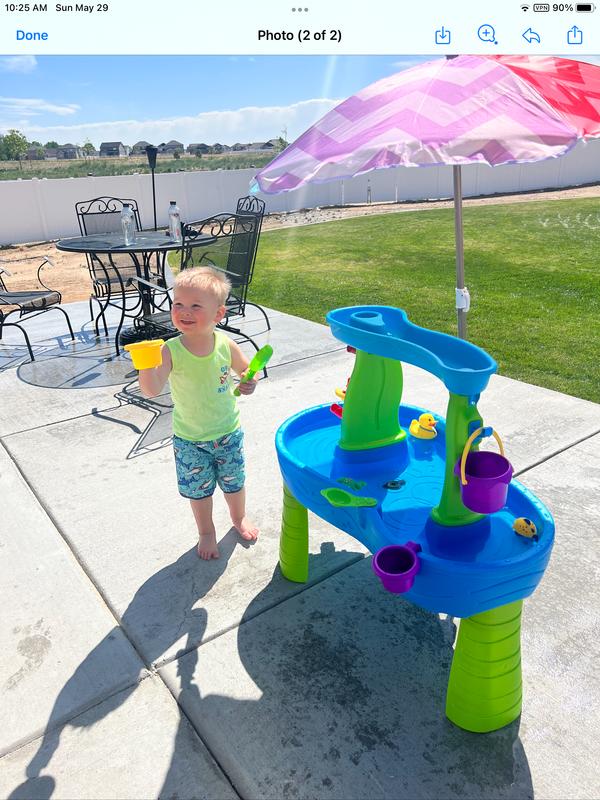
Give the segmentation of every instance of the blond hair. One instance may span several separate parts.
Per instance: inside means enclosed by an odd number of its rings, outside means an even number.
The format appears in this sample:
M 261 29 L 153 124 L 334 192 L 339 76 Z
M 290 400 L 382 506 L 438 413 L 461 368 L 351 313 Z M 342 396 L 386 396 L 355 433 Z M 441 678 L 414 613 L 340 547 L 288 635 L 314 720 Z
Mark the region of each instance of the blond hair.
M 220 305 L 224 305 L 231 290 L 231 283 L 221 271 L 207 267 L 195 267 L 183 270 L 176 276 L 174 283 L 174 288 L 194 288 L 206 291 L 213 295 Z

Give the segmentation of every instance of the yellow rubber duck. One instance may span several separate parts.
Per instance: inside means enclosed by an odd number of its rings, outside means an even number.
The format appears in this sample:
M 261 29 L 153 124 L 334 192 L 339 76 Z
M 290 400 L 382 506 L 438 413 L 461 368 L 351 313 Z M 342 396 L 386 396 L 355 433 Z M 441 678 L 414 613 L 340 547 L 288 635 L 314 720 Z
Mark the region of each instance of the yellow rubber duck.
M 412 420 L 409 429 L 409 433 L 416 438 L 423 439 L 432 439 L 437 436 L 437 432 L 435 428 L 437 421 L 431 413 L 424 413 L 417 419 Z
M 347 388 L 343 389 L 339 387 L 335 389 L 335 393 L 338 398 L 344 402 L 345 398 L 350 378 L 348 378 L 346 383 L 346 387 Z

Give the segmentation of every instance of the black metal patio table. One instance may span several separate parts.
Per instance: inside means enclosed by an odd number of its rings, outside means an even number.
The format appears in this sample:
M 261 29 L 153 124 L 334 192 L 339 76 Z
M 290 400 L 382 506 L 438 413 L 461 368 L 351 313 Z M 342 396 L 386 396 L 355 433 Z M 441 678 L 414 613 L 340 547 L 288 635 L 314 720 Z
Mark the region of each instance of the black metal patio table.
M 164 275 L 166 257 L 168 252 L 182 249 L 182 242 L 173 240 L 166 232 L 143 231 L 136 233 L 135 240 L 130 244 L 125 244 L 123 234 L 119 233 L 111 233 L 95 234 L 59 240 L 56 245 L 60 251 L 93 254 L 103 267 L 107 275 L 108 287 L 107 305 L 109 304 L 112 288 L 109 272 L 117 277 L 123 301 L 123 310 L 115 337 L 116 350 L 119 354 L 119 336 L 125 317 L 125 298 L 126 286 L 112 257 L 117 254 L 126 254 L 130 256 L 138 277 L 143 280 L 138 283 L 141 301 L 141 315 L 147 315 L 155 308 L 152 289 L 148 284 L 151 280 L 151 263 L 154 255 L 160 275 Z M 199 237 L 193 242 L 193 247 L 207 246 L 215 242 L 215 237 L 207 234 Z M 99 256 L 105 256 L 109 267 L 104 264 Z M 127 279 L 127 285 L 131 284 L 131 279 Z

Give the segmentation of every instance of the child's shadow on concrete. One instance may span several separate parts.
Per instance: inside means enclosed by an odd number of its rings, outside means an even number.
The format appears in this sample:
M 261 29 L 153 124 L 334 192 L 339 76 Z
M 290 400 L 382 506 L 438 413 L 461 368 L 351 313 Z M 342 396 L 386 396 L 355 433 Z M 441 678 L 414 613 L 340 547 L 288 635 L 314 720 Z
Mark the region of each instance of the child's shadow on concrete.
M 268 585 L 249 605 L 237 630 L 237 660 L 223 639 L 220 665 L 231 663 L 231 674 L 221 680 L 244 694 L 244 670 L 262 695 L 259 700 L 238 700 L 209 688 L 215 685 L 209 649 L 193 649 L 177 661 L 177 681 L 170 684 L 186 714 L 242 797 L 299 798 L 375 797 L 380 798 L 469 798 L 480 800 L 523 800 L 534 796 L 526 754 L 519 738 L 519 720 L 500 730 L 483 736 L 458 729 L 445 718 L 444 707 L 454 636 L 454 621 L 442 619 L 382 590 L 371 573 L 369 559 L 350 565 L 346 557 L 344 570 L 264 614 L 265 603 L 283 579 L 277 567 Z M 171 797 L 177 793 L 176 754 L 159 797 Z M 323 556 L 310 556 L 312 571 Z
M 136 592 L 121 618 L 121 627 L 140 652 L 147 667 L 161 664 L 168 649 L 183 638 L 186 644 L 176 657 L 201 643 L 206 630 L 207 617 L 205 608 L 195 606 L 214 586 L 224 572 L 235 548 L 252 546 L 241 539 L 233 527 L 219 542 L 220 558 L 205 562 L 198 558 L 195 547 L 150 577 Z M 39 774 L 48 767 L 59 745 L 62 731 L 66 726 L 79 727 L 90 727 L 122 705 L 138 687 L 138 682 L 119 691 L 78 716 L 69 718 L 90 676 L 104 670 L 114 649 L 112 642 L 116 629 L 112 629 L 85 658 L 65 684 L 56 699 L 38 749 L 26 768 L 27 781 L 16 787 L 10 795 L 9 800 L 37 798 L 44 800 L 51 797 L 55 786 L 54 777 Z
M 309 587 L 286 583 L 277 567 L 269 583 L 250 603 L 237 630 L 238 659 L 262 695 L 259 700 L 239 700 L 209 691 L 210 653 L 199 646 L 206 631 L 206 609 L 194 607 L 221 576 L 240 537 L 232 530 L 220 542 L 221 558 L 199 566 L 195 548 L 152 576 L 140 587 L 122 616 L 121 624 L 149 664 L 160 664 L 166 651 L 185 637 L 176 655 L 177 675 L 170 684 L 183 708 L 168 770 L 158 797 L 176 797 L 189 786 L 190 721 L 241 796 L 283 797 L 292 792 L 295 797 L 377 796 L 382 798 L 449 797 L 521 800 L 533 796 L 527 759 L 518 735 L 519 722 L 485 737 L 460 731 L 444 718 L 443 704 L 452 652 L 452 624 L 376 588 L 367 560 L 325 544 L 321 554 L 309 556 L 311 574 L 329 578 Z M 43 738 L 26 770 L 28 780 L 14 789 L 9 798 L 52 798 L 56 778 L 44 773 L 56 751 L 73 695 L 87 674 L 105 663 L 106 636 L 80 665 L 58 695 Z M 73 727 L 89 727 L 121 706 L 137 687 L 137 682 L 66 723 Z M 255 758 L 256 738 L 267 758 Z M 232 663 L 232 680 L 238 680 L 240 665 Z

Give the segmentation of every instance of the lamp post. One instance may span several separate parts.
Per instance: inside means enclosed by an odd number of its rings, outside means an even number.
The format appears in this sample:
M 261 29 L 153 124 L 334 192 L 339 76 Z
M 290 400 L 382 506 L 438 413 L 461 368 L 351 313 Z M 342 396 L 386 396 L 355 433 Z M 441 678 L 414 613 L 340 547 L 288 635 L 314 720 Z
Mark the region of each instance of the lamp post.
M 146 148 L 146 154 L 151 172 L 152 182 L 153 211 L 154 219 L 154 230 L 157 231 L 156 203 L 155 184 L 155 171 L 158 148 L 152 145 L 148 145 Z

